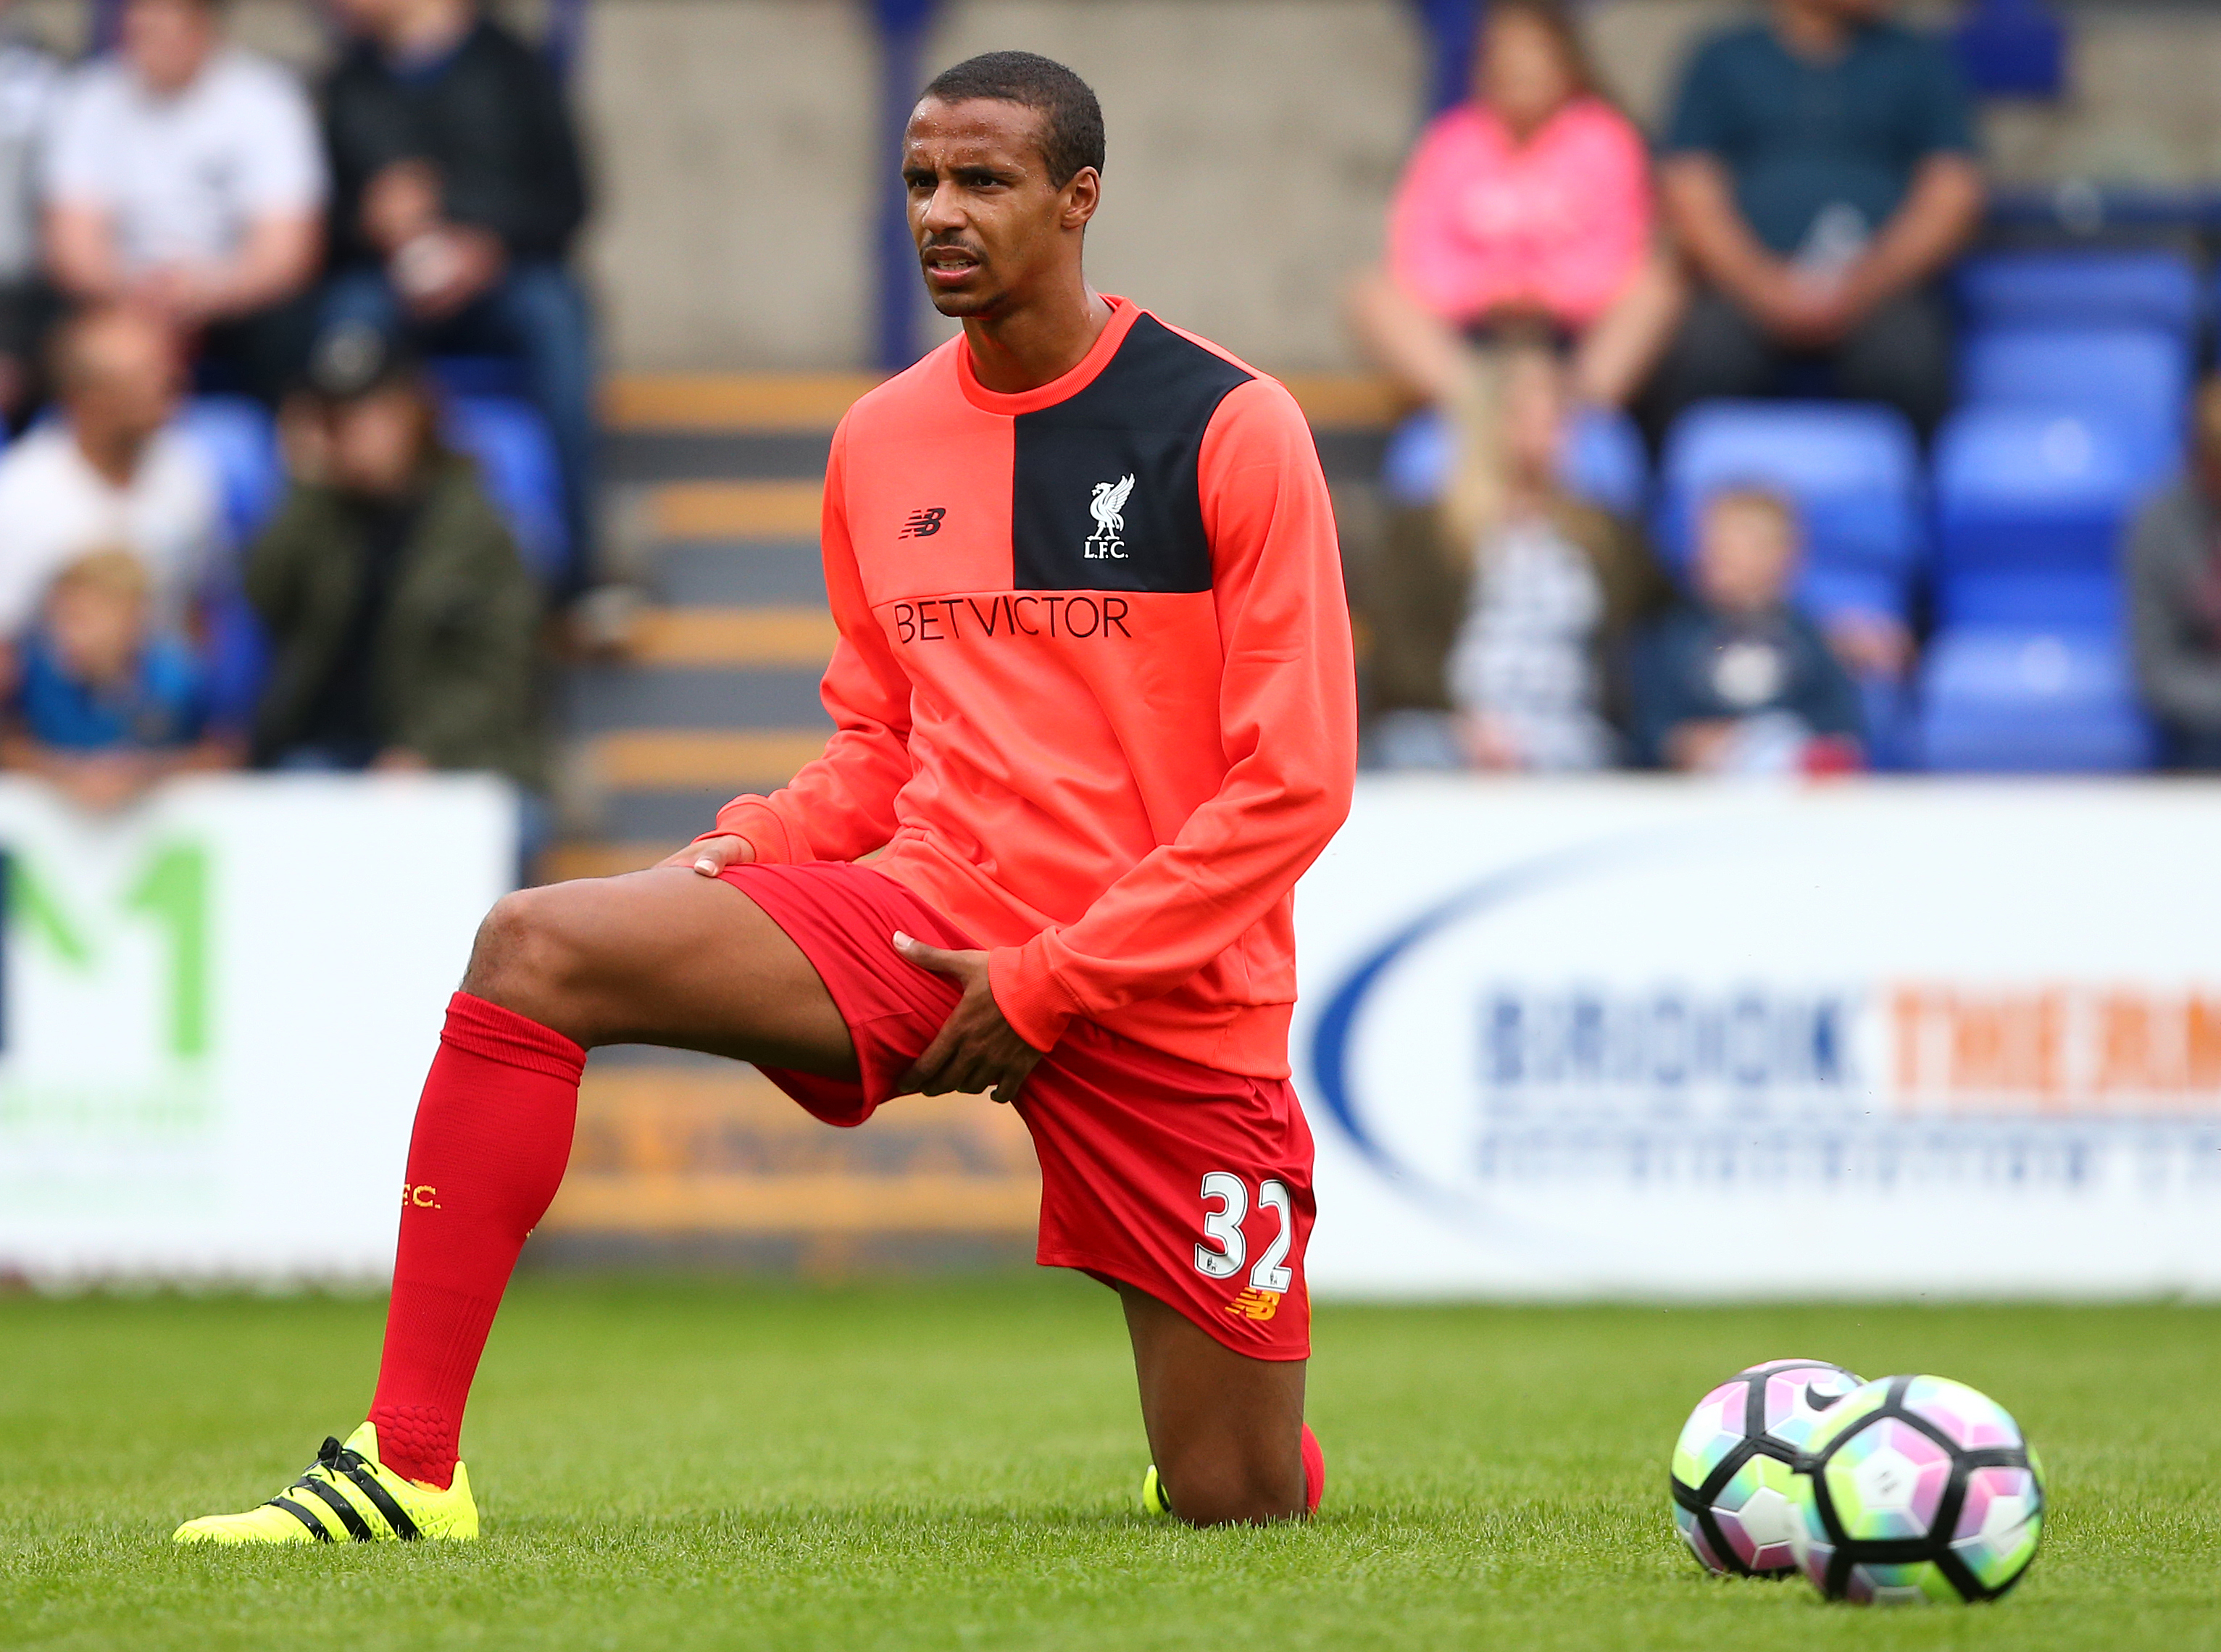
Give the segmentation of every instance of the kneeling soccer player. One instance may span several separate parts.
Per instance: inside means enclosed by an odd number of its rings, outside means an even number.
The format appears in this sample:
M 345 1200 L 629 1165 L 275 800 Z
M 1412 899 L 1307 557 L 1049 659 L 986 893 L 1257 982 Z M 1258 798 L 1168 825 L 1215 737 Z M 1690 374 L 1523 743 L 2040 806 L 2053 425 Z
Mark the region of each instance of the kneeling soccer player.
M 1042 1167 L 1039 1261 L 1086 1270 L 1123 1298 L 1153 1461 L 1144 1501 L 1198 1524 L 1297 1517 L 1316 1505 L 1324 1469 L 1303 1418 L 1313 1144 L 1286 1075 L 1293 979 L 1291 888 L 1346 815 L 1355 747 L 1351 646 L 1329 498 L 1306 423 L 1283 386 L 1083 279 L 1081 241 L 1099 199 L 1104 128 L 1093 93 L 1067 68 L 1027 53 L 992 53 L 941 74 L 910 116 L 901 163 L 927 290 L 964 333 L 859 401 L 835 435 L 825 485 L 822 551 L 840 641 L 823 690 L 837 729 L 824 754 L 776 794 L 734 800 L 704 838 L 652 871 L 515 893 L 486 918 L 429 1073 L 413 1128 L 383 1361 L 367 1421 L 266 1505 L 184 1524 L 179 1541 L 299 1542 L 475 1536 L 479 1520 L 458 1449 L 466 1397 L 513 1262 L 564 1173 L 585 1049 L 617 1042 L 655 1043 L 748 1060 L 829 1124 L 855 1126 L 894 1096 L 989 1091 L 1023 1116 Z

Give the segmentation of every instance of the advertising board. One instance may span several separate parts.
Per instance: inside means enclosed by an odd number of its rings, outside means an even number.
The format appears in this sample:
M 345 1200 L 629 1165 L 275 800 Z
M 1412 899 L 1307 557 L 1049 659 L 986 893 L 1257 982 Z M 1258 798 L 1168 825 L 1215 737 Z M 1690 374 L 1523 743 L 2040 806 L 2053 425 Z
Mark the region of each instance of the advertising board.
M 2221 786 L 2193 783 L 1842 782 L 1794 788 L 1630 778 L 1550 783 L 1418 777 L 1368 779 L 1346 829 L 1301 885 L 1297 911 L 1304 983 L 1293 1053 L 1320 1150 L 1311 1282 L 1322 1295 L 2097 1295 L 2221 1291 Z
M 228 777 L 180 781 L 116 817 L 89 818 L 31 781 L 0 779 L 0 854 L 5 854 L 5 917 L 0 926 L 0 1272 L 47 1284 L 78 1279 L 379 1279 L 390 1272 L 410 1123 L 426 1067 L 479 917 L 510 884 L 516 847 L 516 804 L 501 783 L 472 777 Z

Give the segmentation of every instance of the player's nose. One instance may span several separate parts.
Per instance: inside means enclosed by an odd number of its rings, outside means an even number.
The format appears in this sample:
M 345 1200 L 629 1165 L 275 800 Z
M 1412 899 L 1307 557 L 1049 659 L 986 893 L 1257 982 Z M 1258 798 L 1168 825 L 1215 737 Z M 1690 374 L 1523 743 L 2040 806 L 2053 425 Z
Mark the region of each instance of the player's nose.
M 954 181 L 944 179 L 927 196 L 920 210 L 920 223 L 930 232 L 961 227 L 967 221 L 962 207 L 961 192 Z

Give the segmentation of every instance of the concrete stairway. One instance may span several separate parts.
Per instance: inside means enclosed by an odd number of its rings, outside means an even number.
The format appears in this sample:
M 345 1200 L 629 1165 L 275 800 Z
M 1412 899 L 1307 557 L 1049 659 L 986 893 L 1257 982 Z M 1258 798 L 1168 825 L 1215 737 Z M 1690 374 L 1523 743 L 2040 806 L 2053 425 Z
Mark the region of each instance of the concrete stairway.
M 864 377 L 694 378 L 623 379 L 610 388 L 608 466 L 617 538 L 656 604 L 642 618 L 632 657 L 621 663 L 573 667 L 564 684 L 560 714 L 569 755 L 565 814 L 572 830 L 545 868 L 550 877 L 591 875 L 645 866 L 710 826 L 719 804 L 740 791 L 772 789 L 820 751 L 829 726 L 817 699 L 817 683 L 834 646 L 817 554 L 819 492 L 831 430 L 847 405 L 872 382 Z

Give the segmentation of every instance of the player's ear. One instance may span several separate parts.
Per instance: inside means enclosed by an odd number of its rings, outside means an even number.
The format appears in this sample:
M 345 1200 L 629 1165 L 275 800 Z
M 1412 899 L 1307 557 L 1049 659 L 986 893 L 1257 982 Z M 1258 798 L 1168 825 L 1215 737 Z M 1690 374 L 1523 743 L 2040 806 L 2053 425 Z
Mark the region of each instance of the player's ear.
M 1100 177 L 1095 167 L 1086 166 L 1078 171 L 1062 189 L 1063 203 L 1060 216 L 1060 226 L 1068 230 L 1082 229 L 1092 219 L 1100 202 Z

